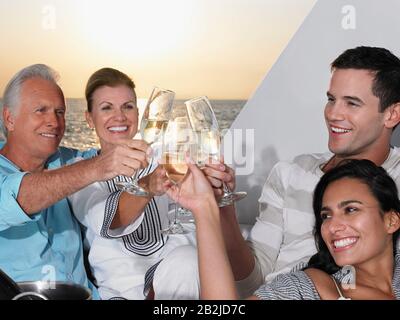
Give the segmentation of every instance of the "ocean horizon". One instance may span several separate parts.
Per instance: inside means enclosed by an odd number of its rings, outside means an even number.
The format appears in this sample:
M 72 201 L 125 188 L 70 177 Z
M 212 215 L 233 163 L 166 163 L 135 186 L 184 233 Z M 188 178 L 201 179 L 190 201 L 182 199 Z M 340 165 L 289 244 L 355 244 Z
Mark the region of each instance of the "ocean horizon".
M 66 101 L 67 108 L 66 115 L 66 130 L 61 145 L 62 146 L 74 148 L 82 150 L 93 147 L 98 148 L 99 146 L 95 132 L 89 128 L 86 122 L 84 114 L 87 107 L 86 102 L 84 98 L 67 98 Z M 210 99 L 211 104 L 213 108 L 221 130 L 229 128 L 236 117 L 248 100 Z M 139 120 L 140 118 L 146 103 L 147 99 L 138 98 L 139 116 Z M 183 109 L 185 99 L 176 99 L 174 102 L 174 106 L 182 106 Z M 2 105 L 2 99 L 0 99 L 0 105 Z M 4 140 L 3 139 L 0 135 L 0 140 Z

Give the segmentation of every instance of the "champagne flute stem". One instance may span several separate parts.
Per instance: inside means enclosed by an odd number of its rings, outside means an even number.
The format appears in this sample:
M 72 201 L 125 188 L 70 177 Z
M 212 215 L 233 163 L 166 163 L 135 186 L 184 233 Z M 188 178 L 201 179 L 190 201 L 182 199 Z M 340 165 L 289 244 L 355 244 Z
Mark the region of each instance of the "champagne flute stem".
M 177 185 L 178 189 L 178 194 L 177 199 L 175 203 L 174 221 L 174 225 L 178 224 L 177 223 L 177 219 L 179 206 L 179 200 L 181 188 L 180 189 L 180 184 Z
M 230 195 L 232 192 L 229 188 L 225 182 L 223 182 L 223 189 L 224 195 Z
M 133 180 L 136 184 L 137 186 L 138 182 L 139 169 L 137 169 L 134 174 L 132 178 L 133 178 Z
M 133 185 L 137 188 L 140 188 L 139 183 L 139 169 L 137 169 L 132 177 L 133 181 L 132 180 Z
M 176 225 L 177 223 L 178 206 L 178 205 L 177 201 L 175 204 L 174 219 L 173 224 Z

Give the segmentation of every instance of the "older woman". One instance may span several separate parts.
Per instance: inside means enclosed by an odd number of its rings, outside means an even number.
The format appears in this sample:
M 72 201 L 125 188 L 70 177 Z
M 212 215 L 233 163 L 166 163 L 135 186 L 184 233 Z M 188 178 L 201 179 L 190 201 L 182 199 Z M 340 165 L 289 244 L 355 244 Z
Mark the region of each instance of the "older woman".
M 385 171 L 368 160 L 349 160 L 323 175 L 315 190 L 313 204 L 316 220 L 315 236 L 319 252 L 312 257 L 307 267 L 301 271 L 278 275 L 272 282 L 263 284 L 250 299 L 400 299 L 400 254 L 395 253 L 395 244 L 399 234 L 400 222 L 400 203 L 395 183 Z M 202 297 L 206 299 L 234 299 L 238 298 L 231 269 L 221 234 L 220 219 L 217 206 L 210 187 L 202 172 L 193 164 L 189 164 L 191 173 L 182 185 L 182 191 L 179 196 L 179 200 L 182 205 L 191 209 L 196 220 L 199 257 L 200 281 Z M 172 187 L 168 192 L 173 198 L 178 199 L 176 190 Z
M 118 190 L 115 183 L 128 178 L 120 176 L 108 181 L 94 183 L 70 197 L 74 213 L 85 229 L 85 236 L 89 249 L 89 263 L 102 299 L 122 298 L 131 299 L 144 299 L 148 293 L 154 271 L 161 260 L 168 261 L 169 254 L 178 247 L 186 245 L 195 245 L 195 238 L 193 232 L 167 236 L 160 232 L 168 226 L 168 197 L 164 194 L 170 185 L 163 168 L 154 163 L 147 164 L 148 145 L 143 140 L 134 140 L 131 144 L 136 150 L 136 157 L 131 159 L 130 167 L 145 168 L 139 171 L 140 184 L 150 192 L 150 197 L 139 197 Z M 138 113 L 134 82 L 126 74 L 111 68 L 104 68 L 97 71 L 89 78 L 86 88 L 87 109 L 86 118 L 90 127 L 96 130 L 101 148 L 92 152 L 94 156 L 127 139 L 131 139 L 136 135 L 138 124 Z M 167 284 L 159 286 L 169 289 Z

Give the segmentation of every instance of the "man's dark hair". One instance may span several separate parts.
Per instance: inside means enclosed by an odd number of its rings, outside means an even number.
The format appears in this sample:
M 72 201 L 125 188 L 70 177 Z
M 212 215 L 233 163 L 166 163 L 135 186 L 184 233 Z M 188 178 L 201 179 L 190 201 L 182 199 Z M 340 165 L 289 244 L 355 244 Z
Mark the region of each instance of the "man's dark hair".
M 393 54 L 388 50 L 384 48 L 361 46 L 355 48 L 346 50 L 332 62 L 331 67 L 332 71 L 336 69 L 356 69 L 369 70 L 375 74 L 372 87 L 372 93 L 379 98 L 380 104 L 380 110 L 382 113 L 385 109 L 393 104 L 400 102 L 400 59 Z

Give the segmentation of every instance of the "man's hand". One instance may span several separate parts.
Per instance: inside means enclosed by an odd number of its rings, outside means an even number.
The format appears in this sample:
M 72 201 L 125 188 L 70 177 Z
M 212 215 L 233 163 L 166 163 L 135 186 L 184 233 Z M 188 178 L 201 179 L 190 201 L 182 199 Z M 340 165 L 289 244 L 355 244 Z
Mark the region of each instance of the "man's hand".
M 141 168 L 145 168 L 148 164 L 147 160 L 147 156 L 151 149 L 145 141 L 139 140 L 126 139 L 116 145 L 111 146 L 110 148 L 103 152 L 97 157 L 93 159 L 93 163 L 95 178 L 96 181 L 102 181 L 111 179 L 118 175 L 133 176 L 136 171 Z
M 149 152 L 149 147 L 143 140 L 135 140 L 127 139 L 118 145 L 110 146 L 108 150 L 103 150 L 99 156 L 91 159 L 79 161 L 73 164 L 65 166 L 61 168 L 28 174 L 23 177 L 18 195 L 17 200 L 22 209 L 28 214 L 34 214 L 52 205 L 58 201 L 96 181 L 103 181 L 113 178 L 118 175 L 132 176 L 136 170 L 147 166 L 147 159 L 146 152 Z
M 215 196 L 218 198 L 223 195 L 223 181 L 228 186 L 229 190 L 235 190 L 235 175 L 234 170 L 222 162 L 218 162 L 210 159 L 202 170 L 206 176 L 210 183 L 213 188 Z

